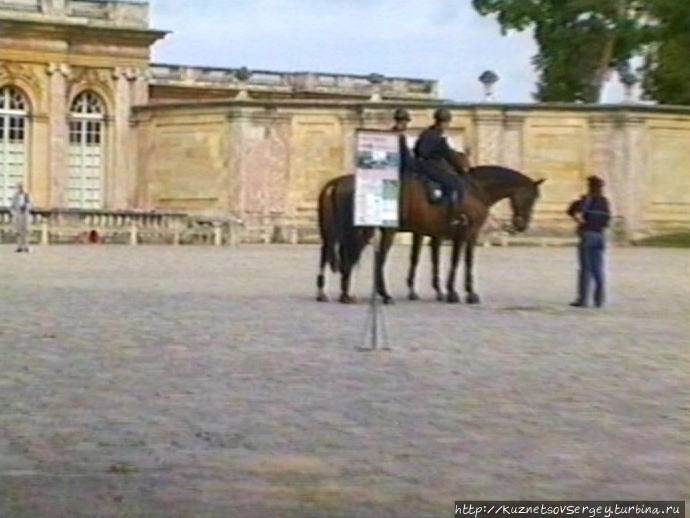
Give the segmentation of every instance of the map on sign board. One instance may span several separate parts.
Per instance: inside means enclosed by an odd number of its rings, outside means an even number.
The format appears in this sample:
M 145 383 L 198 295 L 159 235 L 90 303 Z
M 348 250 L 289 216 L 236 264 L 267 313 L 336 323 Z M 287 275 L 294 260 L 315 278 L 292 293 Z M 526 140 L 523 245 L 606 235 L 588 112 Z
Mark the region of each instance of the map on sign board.
M 354 225 L 361 227 L 379 227 L 396 228 L 399 224 L 400 168 L 400 161 L 399 138 L 397 134 L 385 131 L 359 130 L 357 134 L 356 151 L 355 208 Z

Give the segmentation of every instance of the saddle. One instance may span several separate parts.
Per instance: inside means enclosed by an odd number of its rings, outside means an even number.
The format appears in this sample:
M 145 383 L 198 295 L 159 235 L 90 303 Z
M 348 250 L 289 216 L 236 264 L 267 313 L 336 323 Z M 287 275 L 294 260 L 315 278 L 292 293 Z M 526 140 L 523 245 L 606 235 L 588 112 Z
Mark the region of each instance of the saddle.
M 446 202 L 448 196 L 442 184 L 433 180 L 423 173 L 416 165 L 408 170 L 414 178 L 418 179 L 423 184 L 427 200 L 430 205 L 440 205 Z
M 447 198 L 447 194 L 441 184 L 422 175 L 418 175 L 424 185 L 427 199 L 430 205 L 439 205 L 444 203 L 446 198 Z

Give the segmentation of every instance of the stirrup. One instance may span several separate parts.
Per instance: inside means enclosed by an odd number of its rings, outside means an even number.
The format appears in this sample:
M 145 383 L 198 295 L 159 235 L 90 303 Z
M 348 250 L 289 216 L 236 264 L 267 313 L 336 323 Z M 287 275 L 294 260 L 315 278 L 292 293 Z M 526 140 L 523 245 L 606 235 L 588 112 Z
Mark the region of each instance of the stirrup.
M 470 225 L 470 221 L 467 215 L 462 212 L 459 216 L 451 215 L 450 221 L 450 225 L 454 227 L 466 227 Z

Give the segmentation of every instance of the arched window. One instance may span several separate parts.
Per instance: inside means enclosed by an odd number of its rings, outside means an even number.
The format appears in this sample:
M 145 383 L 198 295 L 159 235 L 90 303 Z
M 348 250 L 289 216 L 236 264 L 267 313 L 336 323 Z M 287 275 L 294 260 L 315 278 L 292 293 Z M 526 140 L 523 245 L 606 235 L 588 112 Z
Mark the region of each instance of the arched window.
M 11 86 L 0 87 L 0 205 L 7 206 L 11 203 L 11 199 L 18 183 L 26 182 L 27 154 L 29 104 L 23 93 L 15 87 Z
M 101 98 L 93 92 L 87 91 L 78 95 L 71 104 L 69 124 L 69 174 L 67 190 L 67 202 L 69 208 L 98 209 L 103 208 L 103 183 L 105 127 L 105 109 Z

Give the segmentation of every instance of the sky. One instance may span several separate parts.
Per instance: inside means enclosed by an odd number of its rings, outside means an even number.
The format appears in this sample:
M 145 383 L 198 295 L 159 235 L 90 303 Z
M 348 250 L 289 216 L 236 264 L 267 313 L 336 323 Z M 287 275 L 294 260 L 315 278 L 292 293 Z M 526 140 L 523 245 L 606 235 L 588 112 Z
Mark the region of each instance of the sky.
M 304 71 L 367 74 L 375 72 L 390 76 L 435 79 L 440 81 L 442 97 L 464 102 L 476 102 L 483 98 L 483 90 L 477 78 L 486 69 L 494 70 L 501 79 L 496 88 L 496 102 L 531 102 L 535 76 L 530 60 L 537 50 L 530 33 L 502 35 L 495 19 L 480 16 L 472 9 L 471 0 L 152 0 L 152 24 L 155 28 L 174 31 L 162 42 L 157 44 L 154 51 L 154 61 L 165 63 L 285 71 Z M 621 95 L 615 91 L 605 93 L 604 100 L 609 101 Z

